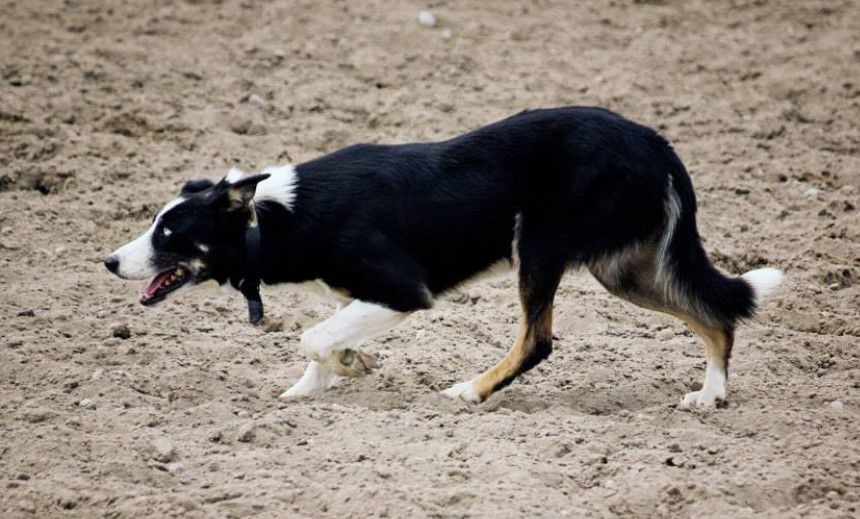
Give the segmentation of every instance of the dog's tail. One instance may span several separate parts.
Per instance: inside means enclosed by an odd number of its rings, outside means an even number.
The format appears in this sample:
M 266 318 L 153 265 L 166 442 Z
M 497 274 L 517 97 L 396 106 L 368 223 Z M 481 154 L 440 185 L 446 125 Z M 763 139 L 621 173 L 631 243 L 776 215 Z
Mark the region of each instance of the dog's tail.
M 665 269 L 665 285 L 671 298 L 676 299 L 680 306 L 706 323 L 726 327 L 753 316 L 765 297 L 780 285 L 784 278 L 783 272 L 774 268 L 762 268 L 750 271 L 738 277 L 725 276 L 713 265 L 702 247 L 695 220 L 696 204 L 690 179 L 679 159 L 675 159 L 677 163 L 670 177 L 666 200 L 667 224 L 660 251 L 661 264 L 658 269 Z

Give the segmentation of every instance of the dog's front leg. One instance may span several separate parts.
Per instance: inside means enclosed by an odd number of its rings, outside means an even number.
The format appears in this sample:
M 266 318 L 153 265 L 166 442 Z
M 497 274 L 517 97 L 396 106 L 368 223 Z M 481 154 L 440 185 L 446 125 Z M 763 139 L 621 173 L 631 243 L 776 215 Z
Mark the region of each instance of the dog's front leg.
M 311 362 L 300 380 L 292 387 L 281 395 L 281 397 L 304 396 L 323 391 L 335 383 L 337 375 L 355 377 L 366 375 L 377 365 L 372 356 L 354 349 L 363 341 L 394 326 L 407 316 L 407 313 L 396 311 L 377 304 L 357 300 L 351 302 L 328 319 L 307 330 L 301 337 L 301 348 Z

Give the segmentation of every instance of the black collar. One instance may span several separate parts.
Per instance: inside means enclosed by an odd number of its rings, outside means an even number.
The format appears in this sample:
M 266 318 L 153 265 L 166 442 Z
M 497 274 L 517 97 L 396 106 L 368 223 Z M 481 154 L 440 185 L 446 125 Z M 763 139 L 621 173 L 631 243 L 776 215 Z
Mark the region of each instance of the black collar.
M 256 214 L 256 210 L 252 202 L 250 209 L 251 213 L 244 234 L 244 275 L 239 284 L 239 291 L 246 297 L 249 313 L 249 321 L 253 324 L 258 324 L 263 317 L 263 306 L 259 290 L 261 275 L 260 263 L 261 255 L 261 234 Z

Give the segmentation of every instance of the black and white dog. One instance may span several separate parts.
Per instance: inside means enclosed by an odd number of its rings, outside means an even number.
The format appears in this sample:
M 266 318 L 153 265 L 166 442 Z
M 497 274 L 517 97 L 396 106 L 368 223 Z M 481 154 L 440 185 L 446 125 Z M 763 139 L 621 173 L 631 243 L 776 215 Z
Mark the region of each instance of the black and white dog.
M 763 297 L 783 281 L 780 270 L 764 268 L 729 278 L 713 267 L 701 245 L 696 225 L 696 203 L 690 178 L 671 146 L 654 131 L 599 108 L 570 107 L 527 111 L 447 141 L 396 145 L 357 144 L 297 166 L 271 167 L 252 177 L 233 169 L 218 184 L 207 180 L 190 181 L 156 216 L 145 234 L 115 251 L 104 261 L 108 269 L 124 279 L 154 278 L 141 295 L 142 304 L 155 304 L 177 288 L 210 279 L 234 285 L 247 297 L 253 323 L 263 315 L 257 286 L 265 284 L 313 282 L 345 303 L 332 317 L 302 333 L 301 346 L 311 361 L 301 379 L 281 396 L 304 396 L 329 388 L 338 376 L 362 376 L 374 367 L 373 357 L 356 348 L 364 340 L 399 323 L 412 312 L 431 307 L 436 296 L 501 263 L 518 270 L 522 310 L 518 336 L 508 354 L 490 370 L 442 392 L 450 397 L 479 403 L 546 358 L 552 351 L 552 315 L 554 294 L 566 269 L 585 266 L 608 291 L 637 305 L 677 316 L 702 338 L 706 346 L 707 368 L 703 388 L 683 396 L 684 405 L 712 406 L 726 395 L 727 370 L 736 324 L 752 316 Z

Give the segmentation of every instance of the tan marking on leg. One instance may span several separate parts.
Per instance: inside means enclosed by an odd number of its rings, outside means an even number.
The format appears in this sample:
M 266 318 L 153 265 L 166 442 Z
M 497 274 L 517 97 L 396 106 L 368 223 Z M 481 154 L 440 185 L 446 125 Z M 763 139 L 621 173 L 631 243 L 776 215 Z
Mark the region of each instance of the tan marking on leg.
M 730 334 L 725 330 L 701 324 L 688 316 L 681 317 L 695 334 L 696 333 L 703 341 L 706 347 L 706 358 L 709 363 L 713 362 L 718 367 L 724 372 L 727 370 L 728 358 L 730 354 L 733 341 Z
M 491 394 L 496 384 L 508 376 L 513 374 L 522 361 L 524 347 L 528 333 L 528 327 L 525 320 L 525 317 L 521 315 L 519 322 L 519 326 L 518 333 L 513 345 L 502 360 L 492 367 L 477 377 L 474 382 L 475 390 L 483 401 Z
M 357 378 L 371 373 L 373 369 L 379 367 L 379 364 L 374 357 L 359 350 L 347 349 L 336 351 L 333 356 L 331 364 L 335 373 L 340 376 Z
M 726 387 L 728 362 L 733 342 L 733 331 L 705 325 L 693 319 L 684 318 L 684 320 L 694 333 L 701 337 L 706 347 L 706 373 L 701 390 L 688 393 L 682 400 L 682 406 L 715 407 L 717 400 L 724 400 L 727 394 Z
M 552 340 L 552 308 L 550 307 L 541 313 L 534 323 L 529 324 L 525 316 L 521 314 L 518 334 L 513 345 L 504 358 L 491 368 L 476 378 L 474 382 L 475 390 L 480 397 L 482 401 L 489 397 L 499 386 L 505 385 L 522 372 L 524 364 L 533 353 L 538 340 Z

